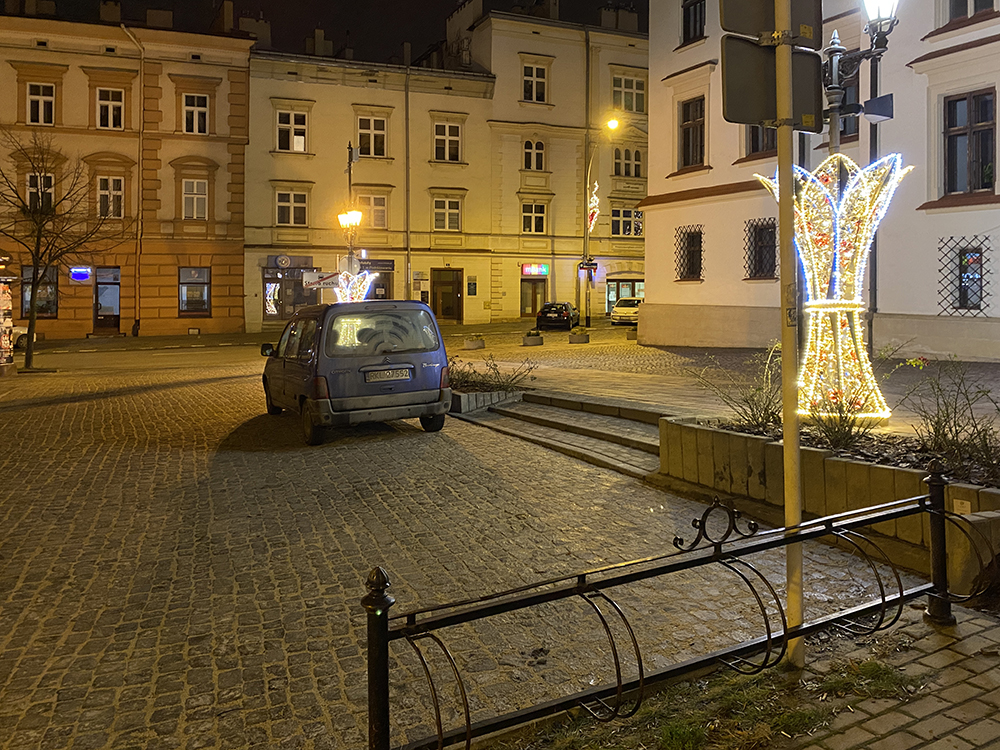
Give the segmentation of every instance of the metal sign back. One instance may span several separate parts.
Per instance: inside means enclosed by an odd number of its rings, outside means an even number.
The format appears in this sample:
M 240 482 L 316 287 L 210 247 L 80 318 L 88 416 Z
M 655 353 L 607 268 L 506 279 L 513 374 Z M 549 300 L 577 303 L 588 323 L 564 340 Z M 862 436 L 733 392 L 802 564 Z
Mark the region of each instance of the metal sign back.
M 771 35 L 775 30 L 774 0 L 720 0 L 720 17 L 722 28 L 729 32 L 757 38 L 763 35 Z M 822 0 L 792 0 L 791 6 L 792 22 L 790 31 L 795 45 L 819 51 L 822 46 Z
M 777 119 L 775 65 L 776 52 L 774 47 L 762 47 L 750 40 L 725 34 L 722 41 L 723 98 L 723 114 L 726 121 L 747 124 L 759 124 L 774 123 Z M 819 55 L 803 50 L 793 50 L 793 126 L 796 130 L 815 133 L 821 132 L 823 125 L 822 61 Z

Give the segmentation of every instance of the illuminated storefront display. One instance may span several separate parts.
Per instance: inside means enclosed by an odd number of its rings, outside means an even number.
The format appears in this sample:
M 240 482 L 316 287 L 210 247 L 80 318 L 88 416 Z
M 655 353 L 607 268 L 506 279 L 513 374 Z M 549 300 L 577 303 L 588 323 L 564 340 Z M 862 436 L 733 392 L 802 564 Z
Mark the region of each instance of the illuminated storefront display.
M 527 276 L 549 276 L 549 264 L 522 264 L 522 275 Z
M 865 346 L 864 303 L 862 299 L 865 269 L 872 238 L 889 205 L 896 187 L 911 167 L 903 168 L 900 154 L 889 155 L 864 168 L 842 154 L 832 154 L 811 173 L 795 166 L 796 192 L 794 207 L 796 247 L 805 276 L 807 297 L 804 307 L 807 323 L 807 341 L 799 372 L 799 414 L 821 416 L 845 412 L 868 418 L 887 418 L 891 414 L 874 376 Z M 778 178 L 772 179 L 756 175 L 777 200 Z

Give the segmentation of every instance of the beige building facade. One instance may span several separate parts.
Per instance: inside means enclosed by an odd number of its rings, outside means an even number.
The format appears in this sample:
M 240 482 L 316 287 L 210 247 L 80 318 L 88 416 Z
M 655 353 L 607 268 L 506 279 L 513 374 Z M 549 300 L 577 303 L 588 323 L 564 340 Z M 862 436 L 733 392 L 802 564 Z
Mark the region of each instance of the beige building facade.
M 545 301 L 577 301 L 586 222 L 587 171 L 598 185 L 601 213 L 590 239 L 590 251 L 598 263 L 591 304 L 594 314 L 604 315 L 611 298 L 643 294 L 643 222 L 635 207 L 646 193 L 647 37 L 629 28 L 585 26 L 518 14 L 483 12 L 480 0 L 469 0 L 448 19 L 447 40 L 440 50 L 409 65 L 381 65 L 307 55 L 255 52 L 251 55 L 251 143 L 247 161 L 246 317 L 248 330 L 280 326 L 298 307 L 317 301 L 333 301 L 333 290 L 309 290 L 301 281 L 303 273 L 335 273 L 349 248 L 336 216 L 354 204 L 364 217 L 354 245 L 365 266 L 379 273 L 372 297 L 425 299 L 442 322 L 479 323 L 532 318 Z M 348 193 L 348 143 L 358 150 Z M 601 126 L 614 115 L 620 126 L 612 133 Z
M 52 339 L 137 332 L 141 335 L 235 332 L 244 330 L 243 257 L 244 154 L 248 137 L 249 93 L 248 56 L 252 40 L 178 32 L 166 28 L 126 27 L 118 23 L 90 24 L 5 15 L 0 51 L 0 99 L 12 105 L 0 110 L 0 125 L 19 138 L 29 138 L 32 130 L 44 131 L 70 162 L 83 161 L 93 190 L 93 210 L 104 212 L 109 225 L 121 224 L 128 238 L 107 251 L 84 254 L 51 272 L 41 290 L 37 332 Z M 14 315 L 23 324 L 27 312 L 24 294 L 17 288 Z M 8 242 L 2 249 L 13 254 L 15 271 L 31 263 Z

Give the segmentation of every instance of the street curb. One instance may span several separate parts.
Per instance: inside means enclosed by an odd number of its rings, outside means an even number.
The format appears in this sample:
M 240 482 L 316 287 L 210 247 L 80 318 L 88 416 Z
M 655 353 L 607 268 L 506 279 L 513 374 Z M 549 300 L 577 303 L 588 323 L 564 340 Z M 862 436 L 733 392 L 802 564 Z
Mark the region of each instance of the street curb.
M 531 414 L 527 414 L 501 406 L 490 406 L 489 411 L 517 420 L 564 431 L 570 433 L 601 440 L 644 452 L 652 455 L 659 456 L 660 450 L 658 442 L 645 441 L 635 438 L 631 438 L 600 430 Z M 531 402 L 522 398 L 522 402 Z

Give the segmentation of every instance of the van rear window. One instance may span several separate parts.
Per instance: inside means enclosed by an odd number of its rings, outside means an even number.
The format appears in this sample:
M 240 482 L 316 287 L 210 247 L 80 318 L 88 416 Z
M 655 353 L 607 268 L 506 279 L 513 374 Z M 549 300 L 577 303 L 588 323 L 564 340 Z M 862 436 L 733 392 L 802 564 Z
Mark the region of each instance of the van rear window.
M 424 310 L 372 310 L 338 315 L 330 320 L 326 330 L 324 351 L 327 357 L 371 356 L 392 353 L 435 351 L 440 344 L 435 324 L 431 316 Z

